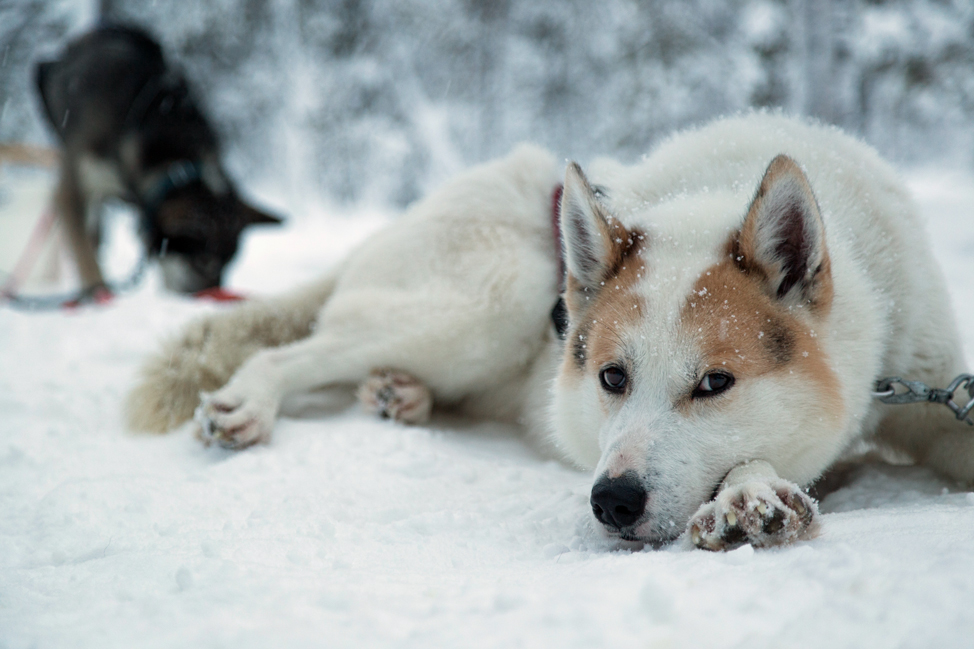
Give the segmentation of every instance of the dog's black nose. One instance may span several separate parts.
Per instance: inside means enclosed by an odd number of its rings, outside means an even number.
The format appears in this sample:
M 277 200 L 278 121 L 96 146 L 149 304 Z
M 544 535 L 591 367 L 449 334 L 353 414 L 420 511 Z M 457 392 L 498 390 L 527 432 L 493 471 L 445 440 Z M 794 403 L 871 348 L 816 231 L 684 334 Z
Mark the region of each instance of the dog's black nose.
M 593 487 L 590 501 L 594 514 L 599 521 L 605 525 L 621 528 L 629 526 L 636 522 L 643 514 L 647 497 L 646 491 L 635 474 L 626 473 L 617 478 L 609 478 L 607 474 L 597 481 Z

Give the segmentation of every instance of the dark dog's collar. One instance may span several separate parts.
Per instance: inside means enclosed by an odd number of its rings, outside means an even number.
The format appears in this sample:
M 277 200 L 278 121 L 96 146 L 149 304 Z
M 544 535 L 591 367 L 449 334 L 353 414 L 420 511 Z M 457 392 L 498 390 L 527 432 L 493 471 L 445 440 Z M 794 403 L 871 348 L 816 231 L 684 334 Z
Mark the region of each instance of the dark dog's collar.
M 141 196 L 140 202 L 144 217 L 148 220 L 152 219 L 160 206 L 171 193 L 201 180 L 202 176 L 202 165 L 199 161 L 184 160 L 175 161 L 169 165 L 159 179 L 152 184 Z

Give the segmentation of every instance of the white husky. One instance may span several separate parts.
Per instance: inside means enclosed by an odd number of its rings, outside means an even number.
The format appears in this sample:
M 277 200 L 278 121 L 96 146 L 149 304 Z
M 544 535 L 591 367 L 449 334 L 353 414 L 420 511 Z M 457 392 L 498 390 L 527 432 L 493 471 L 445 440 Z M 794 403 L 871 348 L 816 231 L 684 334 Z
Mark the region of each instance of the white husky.
M 855 441 L 867 435 L 957 480 L 974 480 L 974 433 L 940 405 L 885 406 L 870 396 L 878 378 L 897 375 L 944 387 L 962 368 L 963 360 L 944 282 L 904 185 L 873 150 L 834 129 L 767 114 L 751 114 L 676 135 L 632 168 L 598 160 L 590 169 L 592 184 L 574 163 L 565 172 L 560 224 L 567 277 L 563 294 L 569 322 L 565 341 L 558 339 L 549 315 L 558 298 L 559 264 L 551 219 L 551 197 L 560 180 L 556 161 L 538 148 L 522 147 L 506 158 L 474 169 L 418 204 L 391 226 L 362 244 L 324 281 L 286 297 L 197 321 L 146 365 L 142 383 L 129 398 L 131 427 L 165 431 L 194 413 L 202 439 L 235 448 L 268 440 L 284 396 L 329 386 L 358 386 L 365 406 L 404 421 L 423 421 L 434 403 L 475 416 L 517 421 L 538 436 L 551 437 L 570 460 L 595 470 L 592 510 L 608 534 L 658 544 L 688 531 L 698 546 L 717 550 L 745 542 L 770 546 L 806 537 L 816 525 L 815 503 L 799 488 L 816 480 Z

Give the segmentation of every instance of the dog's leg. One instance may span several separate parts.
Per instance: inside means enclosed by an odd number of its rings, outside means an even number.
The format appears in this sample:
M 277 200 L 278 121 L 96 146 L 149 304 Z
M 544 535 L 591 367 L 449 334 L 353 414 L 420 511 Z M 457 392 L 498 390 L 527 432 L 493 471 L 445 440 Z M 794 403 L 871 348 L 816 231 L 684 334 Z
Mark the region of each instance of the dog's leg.
M 969 486 L 974 485 L 974 428 L 958 420 L 948 408 L 940 404 L 913 404 L 902 406 L 889 406 L 890 413 L 881 424 L 879 438 L 896 449 L 905 452 L 919 463 L 927 466 L 941 474 Z M 969 397 L 965 391 L 959 389 L 955 396 L 956 401 L 962 405 L 966 403 Z M 949 379 L 942 379 L 939 383 L 932 381 L 935 386 L 946 385 Z
M 222 389 L 204 396 L 195 416 L 198 427 L 197 436 L 206 444 L 214 442 L 227 448 L 243 448 L 253 444 L 268 441 L 282 400 L 285 395 L 337 384 L 358 384 L 366 378 L 374 366 L 369 350 L 362 345 L 338 336 L 322 334 L 281 347 L 261 350 L 249 359 Z
M 278 297 L 248 302 L 229 311 L 208 315 L 190 323 L 179 336 L 169 339 L 156 354 L 148 358 L 141 369 L 139 382 L 126 399 L 126 415 L 129 429 L 135 431 L 165 432 L 191 419 L 199 403 L 201 392 L 215 390 L 224 385 L 247 359 L 262 348 L 279 346 L 307 337 L 313 329 L 320 310 L 333 291 L 337 277 L 333 272 L 321 280 Z
M 879 405 L 883 417 L 876 432 L 880 441 L 908 455 L 918 463 L 928 466 L 942 475 L 969 485 L 974 485 L 974 427 L 957 420 L 953 412 L 945 405 L 933 403 L 919 403 L 907 405 Z M 915 326 L 912 352 L 903 369 L 896 373 L 904 377 L 921 381 L 932 387 L 946 388 L 955 377 L 972 370 L 965 367 L 964 353 L 950 307 L 949 297 L 942 286 L 932 281 L 922 299 L 914 308 L 924 316 Z M 965 389 L 958 389 L 954 395 L 954 402 L 963 407 L 970 398 Z
M 949 421 L 939 433 L 935 435 L 928 447 L 922 462 L 942 474 L 950 477 L 964 484 L 968 487 L 974 485 L 974 429 L 965 424 L 959 422 L 955 420 Z M 953 420 L 953 415 L 948 412 L 949 416 Z
M 504 400 L 516 411 L 515 401 L 522 397 L 523 365 L 535 356 L 544 339 L 541 334 L 523 341 L 502 329 L 507 322 L 518 322 L 524 330 L 532 315 L 498 309 L 493 301 L 472 302 L 459 290 L 452 291 L 441 286 L 436 293 L 422 287 L 412 290 L 350 290 L 332 297 L 319 316 L 317 330 L 311 337 L 277 348 L 260 350 L 244 363 L 224 387 L 205 397 L 196 415 L 202 439 L 236 449 L 268 440 L 281 402 L 286 395 L 337 385 L 359 386 L 377 368 L 392 367 L 419 380 L 409 382 L 409 417 L 420 418 L 429 401 L 419 383 L 426 386 L 430 395 L 444 403 L 458 403 L 471 394 L 486 399 L 498 391 L 514 392 Z M 504 354 L 496 352 L 498 344 L 505 344 Z M 498 311 L 504 320 L 498 323 Z
M 381 417 L 409 424 L 421 424 L 429 420 L 433 402 L 431 391 L 419 380 L 407 373 L 389 369 L 382 369 L 373 371 L 361 385 L 357 393 L 359 399 L 366 411 L 375 413 Z
M 60 219 L 64 226 L 67 242 L 71 249 L 77 265 L 82 285 L 85 289 L 104 286 L 105 282 L 97 260 L 95 247 L 85 227 L 85 221 L 87 205 L 81 190 L 76 173 L 69 160 L 69 156 L 65 154 L 55 195 L 55 208 Z
M 687 528 L 694 546 L 710 550 L 728 550 L 746 543 L 759 547 L 781 545 L 812 536 L 816 528 L 817 507 L 813 500 L 796 485 L 780 478 L 771 465 L 764 461 L 756 460 L 736 466 L 725 478 L 715 499 L 701 506 L 691 518 Z

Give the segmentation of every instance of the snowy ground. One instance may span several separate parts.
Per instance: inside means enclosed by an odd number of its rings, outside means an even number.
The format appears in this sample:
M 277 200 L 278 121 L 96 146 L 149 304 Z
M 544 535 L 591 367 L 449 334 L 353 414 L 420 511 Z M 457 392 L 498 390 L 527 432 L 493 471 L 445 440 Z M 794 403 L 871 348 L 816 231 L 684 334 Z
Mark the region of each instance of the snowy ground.
M 785 550 L 714 554 L 674 547 L 660 551 L 611 550 L 588 529 L 590 477 L 535 455 L 511 431 L 496 426 L 453 423 L 429 428 L 405 428 L 366 417 L 354 408 L 330 418 L 281 420 L 271 445 L 236 453 L 202 449 L 185 428 L 162 438 L 123 433 L 119 406 L 141 359 L 161 336 L 203 310 L 221 308 L 159 294 L 157 277 L 109 306 L 67 313 L 25 314 L 0 308 L 0 647 L 450 647 L 970 647 L 974 641 L 974 494 L 914 467 L 866 467 L 822 504 L 822 535 Z M 313 276 L 388 218 L 382 214 L 305 218 L 286 229 L 252 236 L 232 276 L 233 288 L 264 294 Z M 974 339 L 974 180 L 965 176 L 915 172 L 911 183 L 926 213 L 963 322 L 970 360 Z

